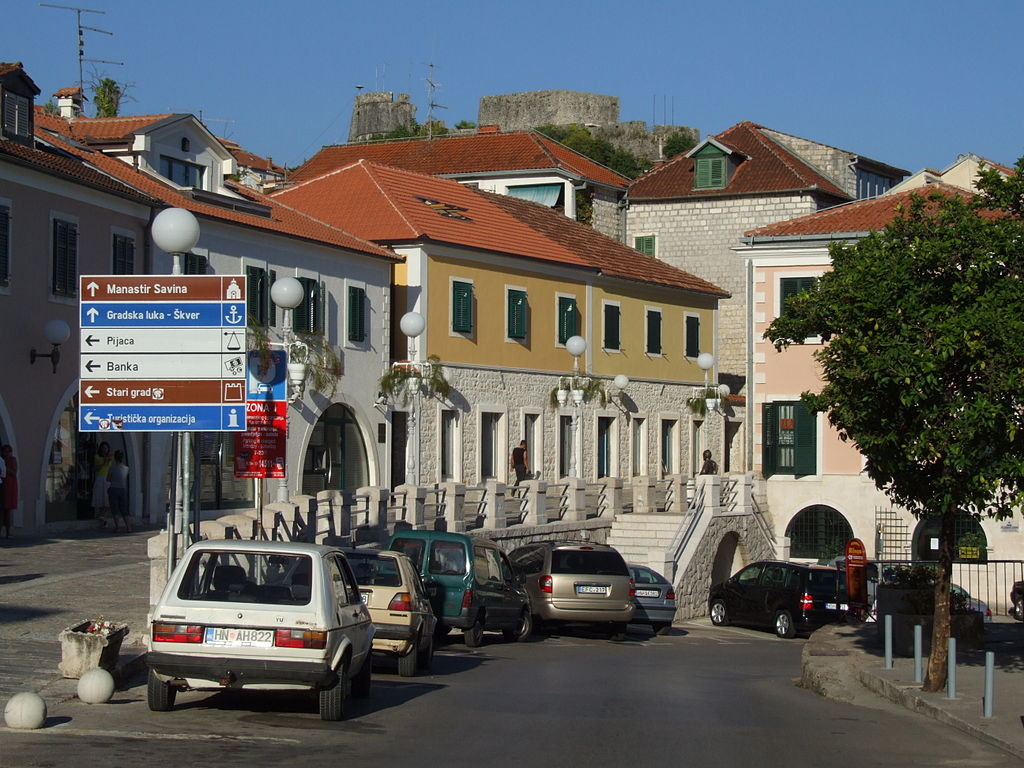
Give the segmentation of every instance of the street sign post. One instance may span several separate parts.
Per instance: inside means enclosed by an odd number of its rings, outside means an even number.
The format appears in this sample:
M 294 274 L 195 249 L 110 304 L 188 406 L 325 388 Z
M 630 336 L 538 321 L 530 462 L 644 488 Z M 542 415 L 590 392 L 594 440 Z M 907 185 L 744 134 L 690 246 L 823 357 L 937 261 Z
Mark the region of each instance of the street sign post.
M 80 350 L 79 430 L 84 431 L 244 431 L 246 427 L 246 278 L 238 275 L 97 275 L 80 277 Z

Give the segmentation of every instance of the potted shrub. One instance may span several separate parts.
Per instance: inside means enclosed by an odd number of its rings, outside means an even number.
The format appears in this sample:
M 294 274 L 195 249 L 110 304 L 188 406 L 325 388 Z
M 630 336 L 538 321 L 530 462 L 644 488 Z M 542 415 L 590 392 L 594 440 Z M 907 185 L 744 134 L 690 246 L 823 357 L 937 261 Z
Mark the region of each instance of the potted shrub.
M 431 355 L 425 363 L 419 364 L 408 361 L 398 361 L 379 379 L 379 390 L 398 402 L 404 407 L 408 405 L 414 392 L 421 387 L 428 396 L 439 395 L 443 398 L 449 397 L 451 386 L 445 377 L 439 356 Z
M 65 678 L 81 678 L 84 673 L 94 668 L 101 667 L 111 672 L 116 668 L 122 643 L 129 631 L 128 625 L 106 621 L 101 617 L 95 620 L 86 620 L 73 625 L 60 632 L 59 637 L 63 657 L 58 668 Z

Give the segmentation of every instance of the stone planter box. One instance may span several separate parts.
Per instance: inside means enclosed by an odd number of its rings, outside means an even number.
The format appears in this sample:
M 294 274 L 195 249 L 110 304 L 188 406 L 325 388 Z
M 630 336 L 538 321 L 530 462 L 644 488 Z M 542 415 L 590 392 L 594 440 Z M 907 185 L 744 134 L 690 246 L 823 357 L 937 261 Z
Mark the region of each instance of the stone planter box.
M 58 666 L 59 670 L 65 678 L 77 679 L 91 669 L 101 667 L 113 673 L 117 665 L 121 646 L 129 631 L 128 625 L 122 625 L 107 633 L 95 633 L 86 631 L 91 621 L 83 621 L 64 630 L 59 634 L 63 659 Z

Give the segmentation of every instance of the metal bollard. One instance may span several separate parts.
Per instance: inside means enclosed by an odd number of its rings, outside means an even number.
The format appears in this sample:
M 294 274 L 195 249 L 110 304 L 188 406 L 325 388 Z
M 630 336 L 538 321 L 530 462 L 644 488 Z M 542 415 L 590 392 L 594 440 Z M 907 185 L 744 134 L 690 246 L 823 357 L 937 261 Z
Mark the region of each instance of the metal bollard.
M 956 699 L 956 640 L 953 636 L 948 639 L 947 662 L 947 699 Z
M 983 716 L 986 718 L 991 718 L 993 714 L 994 680 L 994 652 L 986 651 L 985 676 L 984 685 Z
M 892 615 L 885 615 L 884 620 L 884 669 L 893 669 L 892 627 Z
M 922 625 L 919 624 L 914 626 L 914 683 L 923 683 L 922 658 L 922 636 L 923 630 Z

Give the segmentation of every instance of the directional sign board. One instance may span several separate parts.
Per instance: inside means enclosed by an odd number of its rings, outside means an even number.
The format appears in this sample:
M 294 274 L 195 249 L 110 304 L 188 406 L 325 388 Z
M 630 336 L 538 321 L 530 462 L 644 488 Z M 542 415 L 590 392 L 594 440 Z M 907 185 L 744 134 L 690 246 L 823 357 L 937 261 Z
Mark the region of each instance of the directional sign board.
M 115 275 L 80 277 L 80 387 L 79 430 L 84 431 L 242 431 L 246 430 L 246 278 L 238 275 Z

